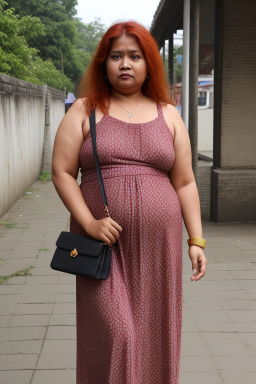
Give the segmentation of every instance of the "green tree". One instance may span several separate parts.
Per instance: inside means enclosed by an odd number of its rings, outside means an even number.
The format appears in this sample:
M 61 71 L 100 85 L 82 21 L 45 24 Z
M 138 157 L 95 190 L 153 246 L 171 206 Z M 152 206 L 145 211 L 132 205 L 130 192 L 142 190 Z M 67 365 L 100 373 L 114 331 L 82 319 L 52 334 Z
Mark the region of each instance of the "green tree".
M 74 62 L 72 53 L 76 29 L 70 14 L 76 12 L 70 5 L 70 1 L 46 0 L 23 0 L 22 2 L 19 0 L 8 0 L 8 6 L 15 8 L 15 13 L 21 16 L 31 15 L 31 16 L 39 18 L 45 27 L 45 36 L 38 36 L 28 39 L 29 44 L 37 49 L 41 58 L 45 60 L 50 58 L 53 62 L 57 69 L 59 69 L 75 82 L 77 76 L 73 75 L 78 72 L 78 68 L 76 66 L 76 62 Z M 67 12 L 66 8 L 68 9 L 69 13 Z
M 75 20 L 76 30 L 77 28 L 77 34 L 75 42 L 77 48 L 83 51 L 89 53 L 91 57 L 92 56 L 97 46 L 100 41 L 103 34 L 105 33 L 106 29 L 105 25 L 102 24 L 99 19 L 96 20 L 87 24 L 82 23 L 77 17 Z
M 64 88 L 73 89 L 72 83 L 69 79 L 56 69 L 51 61 L 43 61 L 38 55 L 38 49 L 29 46 L 28 40 L 34 39 L 45 34 L 44 27 L 39 18 L 29 16 L 21 17 L 21 18 L 14 14 L 14 9 L 4 9 L 6 2 L 2 0 L 0 0 L 0 72 L 25 80 L 41 84 L 46 83 L 51 86 L 63 90 Z
M 77 4 L 78 3 L 77 0 L 60 0 L 60 3 L 64 6 L 67 13 L 70 17 L 72 17 L 76 15 L 77 13 L 76 9 L 75 8 L 75 7 Z
M 22 0 L 8 0 L 8 7 L 13 7 L 17 15 L 24 16 L 29 15 L 40 18 L 41 22 L 45 27 L 45 36 L 32 36 L 28 39 L 29 45 L 36 48 L 40 57 L 44 60 L 51 59 L 57 69 L 61 70 L 63 74 L 70 78 L 75 85 L 78 82 L 82 74 L 90 62 L 92 54 L 104 30 L 104 26 L 98 21 L 85 25 L 79 19 L 75 18 L 77 0 Z
M 182 82 L 182 63 L 177 63 L 177 55 L 183 55 L 183 46 L 174 46 L 174 50 L 173 54 L 174 58 L 174 72 L 177 84 Z

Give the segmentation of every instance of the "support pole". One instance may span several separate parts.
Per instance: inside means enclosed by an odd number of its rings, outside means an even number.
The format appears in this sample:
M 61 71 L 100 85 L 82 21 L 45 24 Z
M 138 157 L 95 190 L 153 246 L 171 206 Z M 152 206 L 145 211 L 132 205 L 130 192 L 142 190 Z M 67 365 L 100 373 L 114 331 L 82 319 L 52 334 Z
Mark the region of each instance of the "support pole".
M 189 38 L 190 28 L 190 0 L 184 0 L 183 19 L 183 50 L 182 73 L 182 90 L 181 99 L 182 97 L 181 104 L 181 115 L 185 125 L 188 130 L 189 128 L 189 115 L 188 111 L 189 107 L 189 54 L 190 48 L 189 46 L 190 42 Z
M 189 134 L 191 143 L 192 155 L 192 166 L 195 178 L 197 180 L 198 151 L 198 83 L 199 61 L 199 0 L 193 0 L 190 4 L 190 59 L 189 88 Z
M 173 88 L 173 82 L 174 65 L 173 60 L 173 35 L 172 33 L 170 40 L 169 38 L 168 51 L 168 75 L 170 84 Z

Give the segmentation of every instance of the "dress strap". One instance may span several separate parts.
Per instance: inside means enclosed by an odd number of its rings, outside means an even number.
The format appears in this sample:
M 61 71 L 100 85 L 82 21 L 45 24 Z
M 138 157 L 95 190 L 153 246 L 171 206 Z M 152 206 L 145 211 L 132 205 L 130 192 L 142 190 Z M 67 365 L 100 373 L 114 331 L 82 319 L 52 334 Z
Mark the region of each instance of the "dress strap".
M 161 104 L 159 102 L 157 103 L 158 117 L 160 118 L 164 118 L 164 117 Z

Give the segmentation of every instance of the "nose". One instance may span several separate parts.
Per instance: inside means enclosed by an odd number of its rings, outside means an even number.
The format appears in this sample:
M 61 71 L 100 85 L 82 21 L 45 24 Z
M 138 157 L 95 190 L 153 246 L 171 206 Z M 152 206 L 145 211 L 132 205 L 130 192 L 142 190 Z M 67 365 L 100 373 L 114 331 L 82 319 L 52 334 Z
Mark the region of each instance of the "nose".
M 121 63 L 120 65 L 120 69 L 122 70 L 131 69 L 131 65 L 128 63 L 126 58 L 124 58 Z

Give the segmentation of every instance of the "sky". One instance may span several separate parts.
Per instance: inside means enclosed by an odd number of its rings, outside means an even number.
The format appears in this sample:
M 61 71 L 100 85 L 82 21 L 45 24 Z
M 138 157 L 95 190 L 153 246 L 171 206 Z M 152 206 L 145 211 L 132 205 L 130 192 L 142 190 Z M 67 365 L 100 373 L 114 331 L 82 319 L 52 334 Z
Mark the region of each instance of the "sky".
M 151 26 L 154 15 L 161 0 L 130 0 L 126 2 L 121 0 L 78 0 L 77 13 L 77 17 L 81 18 L 84 23 L 88 23 L 93 21 L 97 18 L 100 18 L 100 22 L 106 25 L 107 29 L 111 25 L 118 21 L 131 19 L 140 23 L 149 29 Z M 182 35 L 182 31 L 178 31 L 177 35 L 174 35 L 174 45 L 182 45 L 182 39 L 179 37 Z
M 108 27 L 115 22 L 122 20 L 126 20 L 131 19 L 136 21 L 144 25 L 148 30 L 151 25 L 153 17 L 160 2 L 160 0 L 131 0 L 127 1 L 117 0 L 78 0 L 77 13 L 76 17 L 82 18 L 83 23 L 88 23 L 93 21 L 97 18 L 100 18 L 102 23 Z

